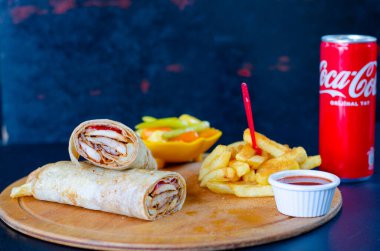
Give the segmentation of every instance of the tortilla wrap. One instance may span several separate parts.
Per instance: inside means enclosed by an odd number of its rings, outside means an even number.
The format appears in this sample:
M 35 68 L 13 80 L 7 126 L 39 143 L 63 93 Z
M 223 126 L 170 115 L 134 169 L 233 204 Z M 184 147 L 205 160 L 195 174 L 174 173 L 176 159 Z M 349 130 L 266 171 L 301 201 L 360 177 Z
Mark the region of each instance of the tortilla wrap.
M 49 164 L 35 170 L 28 177 L 26 184 L 12 189 L 11 196 L 13 198 L 25 196 L 32 196 L 36 199 L 72 205 L 94 210 L 97 210 L 134 217 L 146 220 L 154 220 L 175 213 L 181 209 L 185 200 L 186 194 L 186 184 L 184 178 L 178 173 L 167 171 L 155 171 L 151 170 L 135 169 L 124 171 L 110 170 L 101 168 L 94 166 L 87 162 L 81 162 L 79 167 L 68 160 Z
M 83 122 L 75 128 L 70 137 L 69 144 L 69 153 L 71 161 L 79 166 L 78 158 L 81 156 L 93 164 L 102 167 L 115 170 L 122 170 L 136 168 L 155 170 L 157 169 L 157 164 L 150 151 L 136 134 L 133 130 L 121 123 L 106 119 L 98 119 Z

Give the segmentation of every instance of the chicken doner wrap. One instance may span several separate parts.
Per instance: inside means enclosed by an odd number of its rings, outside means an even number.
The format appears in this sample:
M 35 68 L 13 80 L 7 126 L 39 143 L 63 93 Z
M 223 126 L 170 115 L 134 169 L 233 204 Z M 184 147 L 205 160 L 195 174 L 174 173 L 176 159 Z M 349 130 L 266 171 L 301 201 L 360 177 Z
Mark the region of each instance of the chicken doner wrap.
M 118 122 L 105 119 L 98 119 L 83 122 L 75 128 L 71 135 L 69 143 L 69 149 L 70 159 L 79 166 L 78 158 L 81 156 L 86 159 L 94 165 L 110 169 L 121 170 L 137 168 L 153 170 L 157 169 L 157 164 L 150 151 L 132 129 Z
M 178 173 L 167 171 L 155 171 L 151 170 L 135 169 L 124 171 L 110 170 L 96 167 L 86 162 L 80 162 L 80 167 L 69 161 L 63 161 L 55 163 L 48 164 L 34 171 L 28 176 L 27 181 L 23 186 L 12 188 L 11 197 L 33 196 L 36 199 L 72 205 L 94 210 L 98 210 L 148 220 L 154 220 L 175 213 L 181 209 L 186 197 L 186 184 L 184 178 Z

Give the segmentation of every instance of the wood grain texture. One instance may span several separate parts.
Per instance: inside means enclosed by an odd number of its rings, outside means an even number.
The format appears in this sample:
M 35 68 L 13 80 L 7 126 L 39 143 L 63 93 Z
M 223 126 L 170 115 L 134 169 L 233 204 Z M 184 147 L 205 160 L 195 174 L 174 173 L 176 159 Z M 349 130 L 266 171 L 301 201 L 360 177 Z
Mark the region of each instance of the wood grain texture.
M 283 215 L 276 210 L 274 198 L 240 198 L 230 195 L 218 195 L 198 186 L 197 175 L 199 168 L 199 162 L 167 169 L 177 171 L 185 177 L 188 187 L 188 197 L 182 210 L 174 215 L 152 222 L 127 217 L 98 211 L 94 211 L 72 206 L 35 200 L 32 196 L 12 200 L 9 196 L 12 187 L 22 184 L 25 178 L 14 183 L 5 189 L 0 196 L 0 216 L 7 225 L 23 233 L 39 239 L 70 246 L 103 250 L 126 250 L 131 249 L 154 250 L 177 250 L 181 249 L 196 250 L 224 249 L 258 245 L 293 237 L 311 230 L 327 222 L 337 214 L 342 205 L 342 199 L 340 191 L 336 191 L 329 213 L 323 217 L 309 218 L 294 218 Z

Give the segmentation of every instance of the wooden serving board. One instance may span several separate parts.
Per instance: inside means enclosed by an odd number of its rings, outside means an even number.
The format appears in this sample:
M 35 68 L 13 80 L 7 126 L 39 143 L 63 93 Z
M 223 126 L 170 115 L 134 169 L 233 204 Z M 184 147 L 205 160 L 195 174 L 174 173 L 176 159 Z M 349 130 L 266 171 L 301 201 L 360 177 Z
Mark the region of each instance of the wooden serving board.
M 197 178 L 199 162 L 167 169 L 181 173 L 186 178 L 188 189 L 187 199 L 182 210 L 170 216 L 151 222 L 104 212 L 94 211 L 72 206 L 35 200 L 32 196 L 13 200 L 9 196 L 11 188 L 25 182 L 25 178 L 13 183 L 0 194 L 0 216 L 4 222 L 13 228 L 27 235 L 47 241 L 70 246 L 102 250 L 123 250 L 130 249 L 153 250 L 171 250 L 186 249 L 201 250 L 234 248 L 257 245 L 276 241 L 299 235 L 315 228 L 327 222 L 337 214 L 342 205 L 342 199 L 340 191 L 336 191 L 329 213 L 323 217 L 309 218 L 294 218 L 283 215 L 276 210 L 274 198 L 240 198 L 230 195 L 222 195 L 213 193 L 204 188 L 200 188 Z

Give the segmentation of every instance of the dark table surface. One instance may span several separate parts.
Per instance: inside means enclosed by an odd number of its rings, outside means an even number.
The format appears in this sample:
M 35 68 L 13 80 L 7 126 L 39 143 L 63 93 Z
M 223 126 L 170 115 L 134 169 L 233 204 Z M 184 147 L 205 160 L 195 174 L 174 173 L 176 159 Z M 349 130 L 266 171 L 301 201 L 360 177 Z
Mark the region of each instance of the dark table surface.
M 379 157 L 377 154 L 375 163 L 377 170 L 374 175 L 369 181 L 358 183 L 343 184 L 339 187 L 343 196 L 343 207 L 336 217 L 326 224 L 310 232 L 300 236 L 270 244 L 249 248 L 246 250 L 320 250 L 380 250 L 380 186 Z M 0 189 L 2 190 L 11 183 L 16 180 L 27 175 L 31 171 L 44 164 L 55 161 L 68 159 L 67 144 L 56 144 L 54 145 L 19 145 L 0 147 L 0 160 L 2 172 L 0 176 Z M 10 228 L 0 221 L 0 250 L 36 250 L 40 251 L 47 250 L 80 250 L 73 248 L 50 243 L 33 238 L 20 233 Z M 379 140 L 377 140 L 377 149 L 379 149 Z

